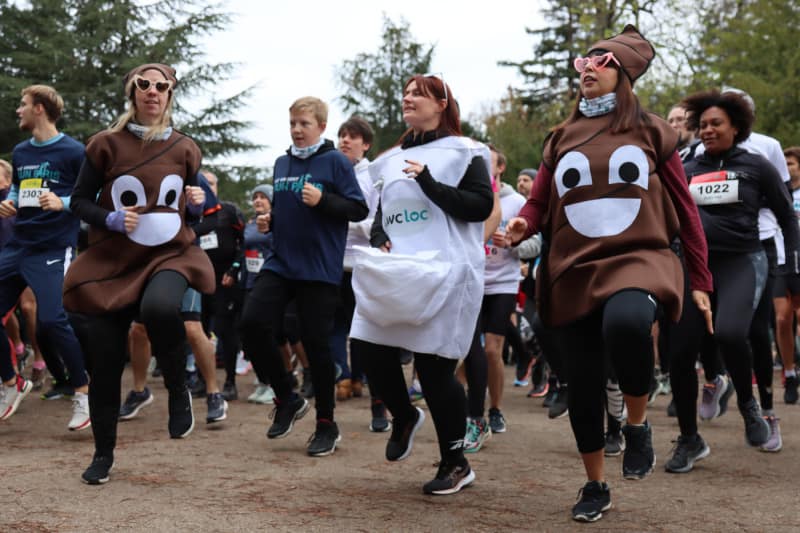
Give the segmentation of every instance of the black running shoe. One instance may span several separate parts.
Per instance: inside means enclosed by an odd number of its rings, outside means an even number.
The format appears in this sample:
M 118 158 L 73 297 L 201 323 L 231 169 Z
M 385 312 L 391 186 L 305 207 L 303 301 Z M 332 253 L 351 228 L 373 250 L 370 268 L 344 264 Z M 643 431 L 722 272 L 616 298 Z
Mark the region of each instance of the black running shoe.
M 751 446 L 757 447 L 766 443 L 769 439 L 771 433 L 768 422 L 763 418 L 760 406 L 755 398 L 751 398 L 745 405 L 739 405 L 739 409 L 744 421 L 745 427 L 745 435 L 747 443 Z
M 191 392 L 192 398 L 202 398 L 206 396 L 207 392 L 206 386 L 206 382 L 198 372 L 193 372 L 188 374 L 187 381 L 187 386 Z
M 169 391 L 168 404 L 168 410 L 169 416 L 168 425 L 169 433 L 171 438 L 183 438 L 189 435 L 192 431 L 194 427 L 194 419 L 192 407 L 192 396 L 188 389 L 184 389 L 177 392 Z
M 375 399 L 373 399 L 371 407 L 372 417 L 369 428 L 371 432 L 386 432 L 390 430 L 392 426 L 386 415 L 386 408 L 382 401 Z
M 341 440 L 341 435 L 335 422 L 329 421 L 317 420 L 316 429 L 309 440 L 307 448 L 308 455 L 317 457 L 326 456 L 333 454 L 336 448 L 336 444 Z
M 152 403 L 155 398 L 147 386 L 142 392 L 131 390 L 122 406 L 120 407 L 119 418 L 121 420 L 129 420 L 135 418 L 142 408 Z
M 303 398 L 310 398 L 314 397 L 314 391 L 310 368 L 306 368 L 302 370 L 303 374 L 303 379 L 302 384 L 300 388 L 299 393 Z
M 605 482 L 591 481 L 585 484 L 583 488 L 579 491 L 577 501 L 572 510 L 572 518 L 577 521 L 586 522 L 593 522 L 602 518 L 604 512 L 609 510 L 612 506 L 609 486 Z
M 227 401 L 233 401 L 238 400 L 238 391 L 235 382 L 231 381 L 226 381 L 224 384 L 222 394 L 223 398 Z
M 504 417 L 499 409 L 494 408 L 490 408 L 489 413 L 489 425 L 491 429 L 492 433 L 503 433 L 507 431 L 507 425 Z
M 692 470 L 695 462 L 707 457 L 710 453 L 710 449 L 699 434 L 689 436 L 679 435 L 678 439 L 674 441 L 675 445 L 672 457 L 665 463 L 665 471 L 673 473 L 687 473 Z
M 467 462 L 462 465 L 452 465 L 448 464 L 443 461 L 440 464 L 435 478 L 427 483 L 423 487 L 423 493 L 431 495 L 447 495 L 456 493 L 473 482 L 475 478 L 475 474 Z
M 295 421 L 300 419 L 309 411 L 309 404 L 305 398 L 301 397 L 296 397 L 281 403 L 276 399 L 274 408 L 271 415 L 273 422 L 267 432 L 267 437 L 270 439 L 282 438 L 289 434 L 293 427 Z
M 424 413 L 419 407 L 414 407 L 415 417 L 403 425 L 398 424 L 396 419 L 393 422 L 393 427 L 391 436 L 386 447 L 386 458 L 390 461 L 399 461 L 407 458 L 410 454 L 413 447 L 413 440 L 416 432 L 422 425 L 425 419 Z
M 785 378 L 784 402 L 787 404 L 796 404 L 798 401 L 798 380 L 797 376 L 791 376 Z
M 557 395 L 558 391 L 558 386 L 557 382 L 548 381 L 548 389 L 541 407 L 548 408 L 551 406 L 555 399 Z
M 228 404 L 222 393 L 216 392 L 207 395 L 206 402 L 207 400 L 207 424 L 209 424 L 220 421 L 225 420 L 227 416 Z
M 114 462 L 113 455 L 101 455 L 95 454 L 89 467 L 82 474 L 81 479 L 85 484 L 96 485 L 107 483 L 109 479 L 109 474 L 113 468 Z
M 548 418 L 553 419 L 560 418 L 568 414 L 568 385 L 560 385 L 557 390 L 548 412 Z
M 649 422 L 645 421 L 644 425 L 636 425 L 626 424 L 622 429 L 626 442 L 626 448 L 623 457 L 623 476 L 625 479 L 634 480 L 642 479 L 651 473 L 655 465 L 656 459 L 652 443 L 652 429 Z
M 604 455 L 607 457 L 615 457 L 620 455 L 626 448 L 625 438 L 621 431 L 607 431 L 605 435 L 605 440 Z
M 74 388 L 67 384 L 62 384 L 54 380 L 53 380 L 51 388 L 40 396 L 42 400 L 54 400 L 64 398 L 72 399 L 74 396 Z

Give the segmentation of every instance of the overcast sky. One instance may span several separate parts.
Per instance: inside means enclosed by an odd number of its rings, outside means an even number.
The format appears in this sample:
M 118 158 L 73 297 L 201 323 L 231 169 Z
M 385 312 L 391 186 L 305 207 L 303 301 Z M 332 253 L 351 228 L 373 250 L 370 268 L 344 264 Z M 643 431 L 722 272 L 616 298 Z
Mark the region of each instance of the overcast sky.
M 375 53 L 381 42 L 383 13 L 397 23 L 402 16 L 409 24 L 413 39 L 420 43 L 436 45 L 431 72 L 441 72 L 459 100 L 464 116 L 469 117 L 500 99 L 507 86 L 520 84 L 514 69 L 497 67 L 497 60 L 520 60 L 529 57 L 534 43 L 524 27 L 540 27 L 537 1 L 513 1 L 359 0 L 340 2 L 309 0 L 282 2 L 264 2 L 260 0 L 227 0 L 224 9 L 235 16 L 228 31 L 216 34 L 206 42 L 209 62 L 241 62 L 232 81 L 219 87 L 218 97 L 230 96 L 250 85 L 258 84 L 253 98 L 239 116 L 255 122 L 255 128 L 246 134 L 251 140 L 268 146 L 263 150 L 214 163 L 244 163 L 271 167 L 274 161 L 289 146 L 288 107 L 296 98 L 306 95 L 317 96 L 328 102 L 331 108 L 326 136 L 334 139 L 339 124 L 346 118 L 335 98 L 343 91 L 335 83 L 334 70 L 346 59 L 351 59 L 361 52 Z

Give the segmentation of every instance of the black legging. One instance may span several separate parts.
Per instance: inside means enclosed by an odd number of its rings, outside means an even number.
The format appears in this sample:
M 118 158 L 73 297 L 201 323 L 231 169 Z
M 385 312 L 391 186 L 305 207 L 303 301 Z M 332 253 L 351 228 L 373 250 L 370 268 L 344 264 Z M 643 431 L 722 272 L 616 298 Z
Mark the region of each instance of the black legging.
M 245 354 L 252 363 L 260 381 L 270 383 L 281 403 L 293 395 L 291 374 L 286 368 L 276 342 L 279 331 L 283 329 L 284 314 L 290 300 L 295 299 L 300 330 L 300 338 L 307 353 L 315 395 L 315 405 L 318 419 L 333 421 L 334 405 L 334 365 L 330 350 L 329 339 L 333 329 L 334 314 L 338 298 L 338 287 L 333 284 L 315 281 L 301 281 L 284 278 L 270 271 L 262 271 L 257 277 L 243 309 L 241 322 L 242 342 Z
M 484 414 L 486 392 L 488 385 L 488 358 L 484 348 L 481 344 L 481 338 L 480 326 L 481 320 L 479 316 L 478 323 L 475 329 L 471 346 L 467 356 L 464 360 L 464 370 L 468 385 L 467 397 L 468 407 L 468 415 L 473 418 L 482 418 Z
M 606 384 L 605 357 L 609 357 L 623 394 L 638 397 L 647 395 L 654 366 L 654 351 L 651 330 L 657 315 L 658 306 L 655 299 L 648 293 L 638 289 L 628 289 L 614 294 L 599 308 L 587 316 L 556 330 L 556 337 L 561 353 L 565 355 L 564 362 L 569 384 L 568 404 L 570 421 L 579 451 L 583 453 L 592 453 L 605 447 L 604 429 L 605 413 L 604 393 Z
M 777 260 L 774 239 L 770 238 L 762 242 L 768 261 L 768 273 L 762 294 L 751 323 L 749 334 L 749 338 L 752 351 L 753 369 L 758 386 L 760 402 L 762 409 L 769 410 L 773 409 L 773 395 L 772 391 L 773 371 L 772 342 L 769 333 L 773 319 L 773 290 L 775 270 L 777 269 Z
M 442 460 L 448 464 L 464 464 L 463 446 L 467 411 L 464 389 L 455 377 L 455 371 L 458 361 L 430 354 L 415 353 L 414 358 L 417 375 L 436 430 Z M 408 423 L 414 415 L 414 407 L 410 401 L 399 355 L 401 349 L 376 344 L 356 339 L 351 339 L 351 349 L 357 352 L 363 362 L 369 383 L 377 392 L 394 418 L 394 422 L 399 428 Z
M 735 388 L 739 405 L 747 403 L 752 397 L 752 359 L 748 336 L 756 309 L 759 303 L 767 278 L 767 261 L 765 252 L 761 250 L 750 254 L 709 251 L 709 268 L 714 280 L 714 338 Z
M 241 305 L 238 295 L 239 288 L 235 287 L 226 287 L 222 285 L 222 276 L 218 275 L 216 280 L 217 286 L 216 292 L 212 295 L 202 295 L 202 319 L 204 331 L 208 334 L 211 330 L 216 334 L 220 348 L 216 351 L 222 354 L 226 373 L 226 382 L 234 383 L 236 376 L 236 364 L 240 344 L 239 333 L 236 326 L 238 315 Z
M 162 271 L 155 274 L 146 285 L 139 303 L 118 311 L 86 318 L 90 334 L 81 338 L 85 343 L 84 350 L 90 360 L 91 378 L 89 385 L 89 400 L 91 421 L 97 455 L 109 455 L 115 447 L 121 396 L 121 378 L 125 365 L 130 324 L 138 313 L 138 320 L 145 326 L 155 355 L 162 371 L 165 384 L 171 394 L 185 391 L 185 354 L 184 350 L 185 330 L 180 312 L 183 295 L 187 287 L 187 280 L 180 274 L 174 271 Z

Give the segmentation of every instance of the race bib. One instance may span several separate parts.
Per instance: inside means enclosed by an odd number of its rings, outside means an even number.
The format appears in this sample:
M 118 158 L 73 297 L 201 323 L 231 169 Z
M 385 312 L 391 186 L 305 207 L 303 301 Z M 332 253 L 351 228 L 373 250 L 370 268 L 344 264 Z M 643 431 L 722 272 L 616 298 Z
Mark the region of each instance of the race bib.
M 39 197 L 49 192 L 49 188 L 43 185 L 43 179 L 34 178 L 29 179 L 25 179 L 20 182 L 20 187 L 18 199 L 18 207 L 40 207 L 39 201 Z
M 254 250 L 245 251 L 245 265 L 248 272 L 253 273 L 259 273 L 264 262 L 264 259 L 258 251 Z
M 718 205 L 736 203 L 740 201 L 738 184 L 739 186 L 739 181 L 735 173 L 723 170 L 704 174 L 693 177 L 689 187 L 690 192 L 697 205 Z
M 215 249 L 219 247 L 218 238 L 216 233 L 212 231 L 209 233 L 200 237 L 200 245 L 201 249 L 206 250 Z

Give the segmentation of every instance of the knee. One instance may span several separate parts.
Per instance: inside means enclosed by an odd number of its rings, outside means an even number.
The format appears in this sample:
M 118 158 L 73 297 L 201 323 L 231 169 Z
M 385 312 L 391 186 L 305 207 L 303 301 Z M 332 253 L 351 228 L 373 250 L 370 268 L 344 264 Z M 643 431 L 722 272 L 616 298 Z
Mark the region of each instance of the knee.
M 612 341 L 622 340 L 627 343 L 632 341 L 651 342 L 652 336 L 652 321 L 647 317 L 629 310 L 624 311 L 604 316 L 603 330 L 605 341 Z

